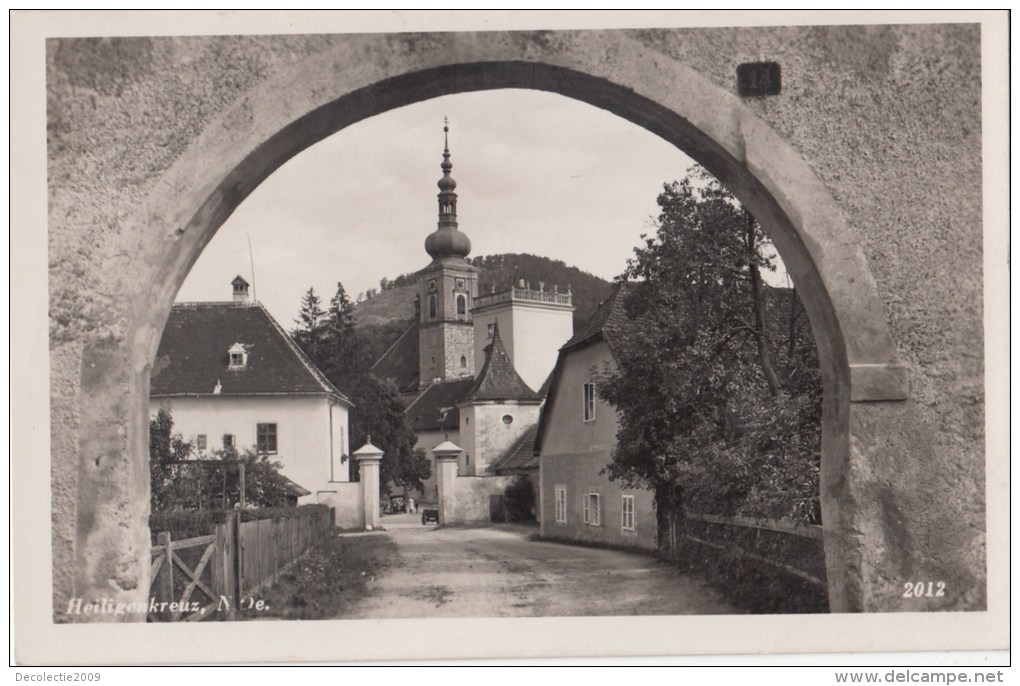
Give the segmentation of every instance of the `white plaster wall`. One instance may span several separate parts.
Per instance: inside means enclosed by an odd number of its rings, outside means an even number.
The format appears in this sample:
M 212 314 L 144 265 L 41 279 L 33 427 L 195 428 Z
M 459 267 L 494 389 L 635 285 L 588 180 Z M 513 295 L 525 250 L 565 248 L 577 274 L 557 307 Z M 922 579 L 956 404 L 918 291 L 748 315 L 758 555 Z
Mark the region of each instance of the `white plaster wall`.
M 594 421 L 583 422 L 583 385 L 592 380 L 592 368 L 602 372 L 608 366 L 616 368 L 610 350 L 603 341 L 570 353 L 564 361 L 555 390 L 546 401 L 550 403 L 540 459 L 540 522 L 543 536 L 614 545 L 652 549 L 656 547 L 656 524 L 653 493 L 645 489 L 623 488 L 619 482 L 613 482 L 600 472 L 612 459 L 618 425 L 615 408 L 597 396 Z M 586 493 L 599 493 L 601 501 L 601 523 L 597 527 L 583 522 L 583 499 Z M 622 496 L 626 494 L 635 497 L 635 530 L 622 530 Z M 567 522 L 557 522 L 555 515 L 555 489 L 557 485 L 566 486 Z
M 516 371 L 532 390 L 538 391 L 554 367 L 559 349 L 573 335 L 573 317 L 571 309 L 557 308 L 548 305 L 515 301 L 478 312 L 474 315 L 475 354 L 476 376 L 480 371 L 485 359 L 484 348 L 492 341 L 487 336 L 488 325 L 498 320 L 501 338 Z
M 593 379 L 592 369 L 602 374 L 607 363 L 615 368 L 609 348 L 603 341 L 570 353 L 561 369 L 555 392 L 545 401 L 550 404 L 548 422 L 543 438 L 542 455 L 585 453 L 610 450 L 615 447 L 618 422 L 615 409 L 597 395 L 595 421 L 583 422 L 583 385 Z
M 432 449 L 447 439 L 448 432 L 450 441 L 462 447 L 460 431 L 422 431 L 417 433 L 417 441 L 414 449 L 424 449 L 431 466 L 431 476 L 423 481 L 424 491 L 418 499 L 420 503 L 433 504 L 437 502 L 437 466 L 435 456 Z
M 454 479 L 454 492 L 456 501 L 455 514 L 450 523 L 474 523 L 490 521 L 490 495 L 503 495 L 507 487 L 514 483 L 517 477 L 512 475 L 506 476 L 491 476 L 460 476 Z
M 360 482 L 332 483 L 333 491 L 320 493 L 319 501 L 335 509 L 335 516 L 334 525 L 340 529 L 349 530 L 364 530 L 365 519 L 363 486 Z
M 335 490 L 335 483 L 349 481 L 349 460 L 341 459 L 350 453 L 348 443 L 348 413 L 345 405 L 332 405 L 325 396 L 295 396 L 168 398 L 150 400 L 150 412 L 153 416 L 161 406 L 171 410 L 174 422 L 174 431 L 193 443 L 199 434 L 207 435 L 207 449 L 202 457 L 210 457 L 213 450 L 222 449 L 222 435 L 235 434 L 237 450 L 256 447 L 257 423 L 277 423 L 278 452 L 270 458 L 283 464 L 281 473 L 313 493 L 300 500 L 302 504 L 317 501 L 317 492 Z
M 507 451 L 519 437 L 538 421 L 540 404 L 499 403 L 470 405 L 461 408 L 461 425 L 463 441 L 460 445 L 471 458 L 470 465 L 465 466 L 466 456 L 461 458 L 462 464 L 461 474 L 470 476 L 491 474 L 491 465 Z M 503 423 L 503 416 L 509 416 L 513 419 L 510 424 Z M 469 419 L 471 424 L 464 424 Z
M 517 304 L 514 308 L 514 318 L 511 359 L 517 372 L 532 390 L 538 391 L 554 367 L 560 347 L 569 340 L 573 333 L 573 321 L 572 310 Z
M 623 487 L 620 482 L 613 482 L 600 472 L 612 459 L 610 449 L 591 452 L 574 454 L 543 455 L 541 463 L 541 532 L 543 536 L 619 546 L 652 549 L 657 548 L 657 527 L 653 492 L 647 489 Z M 583 521 L 584 496 L 596 492 L 600 497 L 600 522 L 597 526 Z M 634 528 L 625 530 L 622 526 L 622 495 L 634 496 Z M 555 486 L 564 486 L 566 490 L 567 522 L 556 522 Z
M 501 338 L 512 362 L 514 358 L 514 318 L 511 309 L 511 304 L 507 302 L 481 312 L 473 312 L 474 336 L 474 346 L 475 378 L 479 375 L 485 361 L 485 349 L 493 341 L 488 335 L 488 325 L 498 321 Z

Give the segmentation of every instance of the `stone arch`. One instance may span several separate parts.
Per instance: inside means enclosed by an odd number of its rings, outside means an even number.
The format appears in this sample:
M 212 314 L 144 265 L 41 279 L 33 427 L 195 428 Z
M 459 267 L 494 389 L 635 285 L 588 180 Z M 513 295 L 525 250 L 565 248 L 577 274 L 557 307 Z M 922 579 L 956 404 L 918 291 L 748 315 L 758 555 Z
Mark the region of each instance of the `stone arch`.
M 109 381 L 82 387 L 82 401 L 103 404 L 125 424 L 136 486 L 143 495 L 148 375 L 174 296 L 201 251 L 227 217 L 261 181 L 298 152 L 346 126 L 394 108 L 446 94 L 503 88 L 547 90 L 603 108 L 656 134 L 698 160 L 732 190 L 767 229 L 800 290 L 810 318 L 822 366 L 824 389 L 821 493 L 831 609 L 846 612 L 866 607 L 862 542 L 853 499 L 851 460 L 851 414 L 854 403 L 905 399 L 907 392 L 906 373 L 898 359 L 876 284 L 838 204 L 804 158 L 740 99 L 691 69 L 617 31 L 584 35 L 569 34 L 551 46 L 544 34 L 465 34 L 428 36 L 411 45 L 406 37 L 355 37 L 285 68 L 239 99 L 208 124 L 167 171 L 130 223 L 159 237 L 137 248 L 150 276 L 150 289 L 127 288 L 125 354 L 130 361 L 129 400 L 110 398 Z M 88 536 L 105 536 L 94 505 L 78 509 L 79 546 L 88 546 Z M 104 584 L 98 566 L 76 571 L 78 592 Z M 143 587 L 148 567 L 139 561 L 133 571 Z M 91 477 L 84 470 L 78 485 L 79 503 Z M 141 521 L 136 514 L 108 513 L 102 516 Z M 135 531 L 132 540 L 136 549 L 142 539 Z M 81 443 L 94 440 L 79 431 Z M 136 560 L 149 559 L 133 550 Z

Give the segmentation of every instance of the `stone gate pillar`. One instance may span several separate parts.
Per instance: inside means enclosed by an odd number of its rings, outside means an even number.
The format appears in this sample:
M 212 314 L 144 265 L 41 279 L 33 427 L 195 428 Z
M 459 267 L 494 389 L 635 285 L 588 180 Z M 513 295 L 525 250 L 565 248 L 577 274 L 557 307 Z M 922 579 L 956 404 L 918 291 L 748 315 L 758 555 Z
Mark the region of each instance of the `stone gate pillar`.
M 368 435 L 366 444 L 353 453 L 353 457 L 358 461 L 363 500 L 365 530 L 374 530 L 380 526 L 380 463 L 384 452 L 372 444 Z
M 432 449 L 437 461 L 438 508 L 438 519 L 440 526 L 456 521 L 455 479 L 457 478 L 459 458 L 462 452 L 462 448 L 447 440 Z

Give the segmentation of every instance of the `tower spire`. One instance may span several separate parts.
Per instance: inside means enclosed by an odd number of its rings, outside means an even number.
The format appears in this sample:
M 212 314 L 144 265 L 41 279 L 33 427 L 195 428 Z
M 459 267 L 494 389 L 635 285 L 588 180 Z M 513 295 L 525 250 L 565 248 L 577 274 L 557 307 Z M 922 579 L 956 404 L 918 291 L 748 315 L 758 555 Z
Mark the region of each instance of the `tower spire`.
M 469 254 L 471 246 L 468 237 L 458 230 L 456 182 L 451 176 L 452 166 L 449 144 L 449 125 L 448 118 L 444 117 L 444 147 L 441 168 L 443 175 L 437 184 L 440 190 L 438 197 L 439 212 L 437 230 L 428 236 L 425 243 L 426 250 L 432 258 L 447 257 L 465 257 Z

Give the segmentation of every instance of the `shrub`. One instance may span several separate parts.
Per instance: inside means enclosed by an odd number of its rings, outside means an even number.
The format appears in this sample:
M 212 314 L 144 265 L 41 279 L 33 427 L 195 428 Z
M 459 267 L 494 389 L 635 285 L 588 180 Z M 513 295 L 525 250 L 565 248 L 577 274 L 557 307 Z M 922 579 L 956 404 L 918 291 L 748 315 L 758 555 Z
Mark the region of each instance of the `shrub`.
M 514 522 L 534 521 L 535 517 L 535 499 L 530 477 L 526 475 L 521 475 L 510 485 L 504 490 L 504 505 L 508 522 Z
M 329 506 L 322 504 L 309 504 L 297 507 L 256 508 L 241 510 L 208 509 L 202 510 L 182 510 L 154 512 L 149 517 L 151 540 L 155 544 L 157 534 L 161 532 L 170 532 L 172 540 L 180 540 L 213 534 L 217 524 L 223 523 L 229 514 L 239 511 L 242 521 L 250 521 L 308 516 L 327 529 L 332 522 L 329 518 Z

